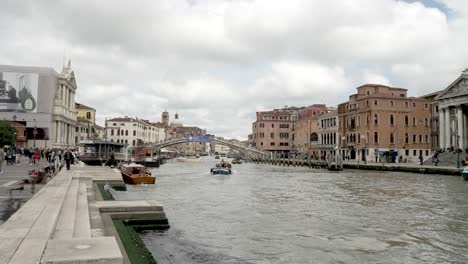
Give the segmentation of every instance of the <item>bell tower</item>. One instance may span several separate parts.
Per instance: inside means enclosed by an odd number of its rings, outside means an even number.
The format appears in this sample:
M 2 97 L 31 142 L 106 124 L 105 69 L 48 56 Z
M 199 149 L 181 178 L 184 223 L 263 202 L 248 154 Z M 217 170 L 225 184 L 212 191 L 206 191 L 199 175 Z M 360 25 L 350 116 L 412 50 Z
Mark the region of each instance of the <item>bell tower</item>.
M 169 114 L 166 109 L 163 113 L 162 111 L 162 120 L 161 120 L 164 125 L 168 126 L 169 124 Z

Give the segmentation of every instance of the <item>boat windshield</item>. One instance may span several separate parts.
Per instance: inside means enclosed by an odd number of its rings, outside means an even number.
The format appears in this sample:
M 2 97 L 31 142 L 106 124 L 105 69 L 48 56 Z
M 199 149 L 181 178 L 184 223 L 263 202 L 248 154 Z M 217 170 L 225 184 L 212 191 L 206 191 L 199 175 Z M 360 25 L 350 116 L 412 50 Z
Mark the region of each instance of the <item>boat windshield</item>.
M 132 167 L 132 174 L 144 174 L 145 172 L 145 171 L 139 168 L 134 167 L 133 169 Z

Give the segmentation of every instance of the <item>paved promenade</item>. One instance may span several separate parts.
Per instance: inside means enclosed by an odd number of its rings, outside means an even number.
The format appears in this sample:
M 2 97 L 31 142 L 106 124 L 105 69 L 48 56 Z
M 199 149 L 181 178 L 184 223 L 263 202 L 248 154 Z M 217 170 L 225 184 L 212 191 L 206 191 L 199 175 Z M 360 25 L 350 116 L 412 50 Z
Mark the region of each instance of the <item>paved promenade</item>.
M 13 165 L 7 165 L 4 161 L 3 168 L 3 174 L 0 174 L 0 224 L 4 222 L 28 200 L 45 185 L 43 184 L 37 184 L 33 185 L 29 184 L 25 184 L 23 190 L 11 190 L 22 186 L 23 179 L 29 179 L 28 172 L 38 167 L 43 167 L 47 165 L 46 160 L 41 160 L 39 165 L 29 164 L 29 158 L 23 157 L 20 159 L 20 163 L 16 163 Z

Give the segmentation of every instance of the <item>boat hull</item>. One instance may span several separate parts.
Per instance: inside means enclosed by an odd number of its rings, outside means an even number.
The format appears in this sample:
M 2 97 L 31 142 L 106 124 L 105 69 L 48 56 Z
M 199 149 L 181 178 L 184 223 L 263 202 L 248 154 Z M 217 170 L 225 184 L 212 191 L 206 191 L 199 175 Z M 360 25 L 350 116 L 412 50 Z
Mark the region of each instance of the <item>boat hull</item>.
M 468 181 L 468 171 L 464 171 L 463 170 L 462 175 L 465 181 Z
M 135 185 L 142 184 L 155 184 L 156 180 L 156 178 L 154 177 L 132 177 L 123 173 L 122 172 L 123 181 L 129 184 L 133 184 Z
M 231 171 L 227 169 L 221 169 L 215 168 L 217 169 L 212 169 L 211 172 L 212 174 L 216 174 L 227 175 L 231 174 Z

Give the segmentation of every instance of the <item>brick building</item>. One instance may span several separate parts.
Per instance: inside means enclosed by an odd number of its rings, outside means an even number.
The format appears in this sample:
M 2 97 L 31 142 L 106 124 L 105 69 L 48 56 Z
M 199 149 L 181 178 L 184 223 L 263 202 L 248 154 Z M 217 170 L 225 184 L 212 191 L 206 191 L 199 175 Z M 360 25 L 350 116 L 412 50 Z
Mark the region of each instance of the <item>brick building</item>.
M 320 146 L 319 137 L 319 117 L 330 112 L 334 110 L 335 108 L 328 107 L 324 104 L 314 104 L 309 106 L 301 108 L 298 112 L 298 119 L 294 125 L 295 135 L 295 142 L 294 149 L 296 154 L 302 158 L 304 158 L 310 155 L 312 159 L 318 159 L 320 155 L 319 154 L 319 144 Z
M 297 151 L 297 155 L 302 159 L 307 159 L 308 155 L 312 160 L 318 159 L 319 155 L 318 126 L 318 116 L 313 116 L 311 117 L 301 118 L 297 121 L 295 125 L 296 131 L 296 141 L 295 150 Z
M 291 112 L 283 109 L 276 109 L 272 111 L 264 111 L 256 113 L 257 117 L 256 121 L 252 125 L 252 144 L 258 149 L 268 151 L 283 153 L 289 153 L 292 148 L 292 127 L 293 123 L 291 117 Z
M 343 156 L 353 160 L 372 161 L 383 159 L 391 161 L 397 160 L 401 156 L 411 162 L 416 162 L 421 154 L 425 159 L 431 155 L 431 144 L 430 140 L 431 134 L 431 110 L 430 105 L 431 101 L 423 98 L 407 97 L 407 89 L 389 87 L 383 85 L 367 84 L 357 88 L 357 93 L 350 96 L 348 102 L 343 103 L 338 106 L 338 132 L 341 136 L 338 144 Z

